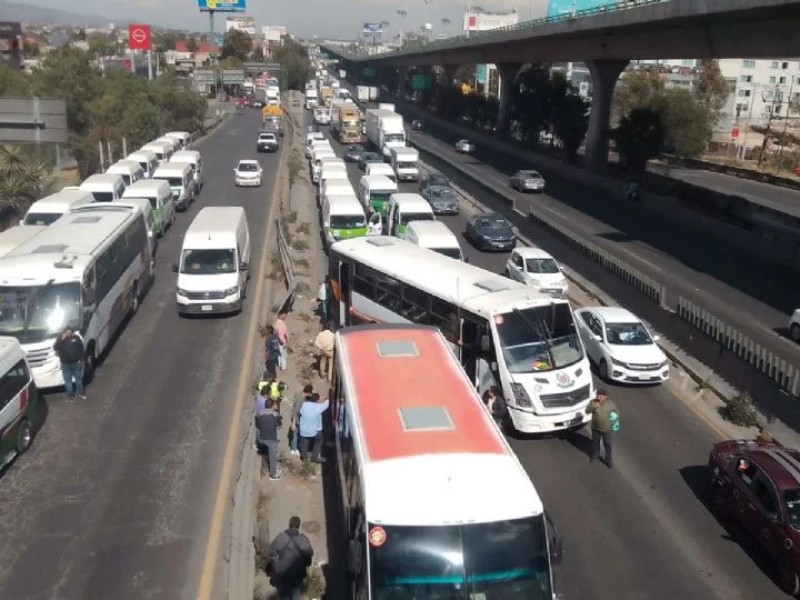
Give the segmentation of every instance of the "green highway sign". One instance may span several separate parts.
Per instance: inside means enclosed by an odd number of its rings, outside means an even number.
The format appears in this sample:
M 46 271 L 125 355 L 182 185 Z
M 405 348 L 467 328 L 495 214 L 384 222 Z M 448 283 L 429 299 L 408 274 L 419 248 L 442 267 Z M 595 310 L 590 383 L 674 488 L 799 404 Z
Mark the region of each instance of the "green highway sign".
M 214 70 L 195 70 L 194 75 L 195 81 L 199 83 L 205 83 L 214 84 L 216 80 L 216 76 Z
M 222 84 L 243 84 L 245 80 L 245 74 L 244 70 L 235 70 L 227 69 L 222 71 Z
M 421 90 L 426 90 L 432 88 L 432 77 L 429 75 L 413 75 L 411 79 L 411 84 L 412 90 L 418 91 Z

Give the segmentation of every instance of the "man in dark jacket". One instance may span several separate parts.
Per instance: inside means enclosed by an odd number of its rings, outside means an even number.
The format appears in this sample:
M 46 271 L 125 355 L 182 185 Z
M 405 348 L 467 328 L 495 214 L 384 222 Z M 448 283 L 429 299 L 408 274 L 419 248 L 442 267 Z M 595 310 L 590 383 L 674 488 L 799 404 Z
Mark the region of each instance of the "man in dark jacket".
M 278 411 L 274 400 L 268 399 L 267 409 L 265 413 L 256 414 L 255 420 L 257 441 L 258 448 L 265 448 L 267 454 L 270 480 L 279 480 L 277 468 L 278 464 L 278 446 L 279 442 L 278 431 L 282 424 L 282 418 Z
M 270 548 L 270 559 L 272 567 L 272 574 L 278 593 L 278 600 L 300 600 L 304 581 L 313 556 L 313 549 L 307 536 L 300 532 L 301 521 L 299 517 L 293 515 L 289 522 L 289 528 L 277 536 L 273 541 Z
M 587 406 L 586 413 L 592 415 L 591 427 L 592 431 L 592 447 L 591 462 L 599 458 L 601 441 L 605 451 L 605 460 L 608 467 L 613 468 L 612 452 L 614 435 L 619 429 L 619 411 L 614 402 L 607 398 L 607 392 L 603 389 L 598 389 L 596 398 Z
M 57 339 L 53 347 L 59 359 L 66 392 L 68 400 L 74 400 L 76 395 L 82 400 L 86 400 L 83 381 L 84 371 L 85 348 L 81 338 L 73 329 L 68 327 Z

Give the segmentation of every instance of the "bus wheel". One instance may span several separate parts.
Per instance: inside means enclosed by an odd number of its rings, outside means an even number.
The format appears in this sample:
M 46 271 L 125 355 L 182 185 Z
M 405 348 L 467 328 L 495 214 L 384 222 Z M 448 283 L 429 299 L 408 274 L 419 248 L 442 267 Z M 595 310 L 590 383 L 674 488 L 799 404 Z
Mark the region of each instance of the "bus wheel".
M 134 314 L 138 311 L 139 305 L 139 285 L 138 281 L 135 281 L 132 288 L 131 293 L 130 305 L 131 307 L 131 313 Z
M 91 341 L 87 346 L 86 354 L 84 364 L 84 381 L 91 381 L 98 364 L 97 359 L 94 341 Z
M 17 434 L 16 449 L 19 454 L 24 454 L 31 446 L 33 438 L 33 434 L 31 426 L 28 420 L 25 419 L 21 421 Z

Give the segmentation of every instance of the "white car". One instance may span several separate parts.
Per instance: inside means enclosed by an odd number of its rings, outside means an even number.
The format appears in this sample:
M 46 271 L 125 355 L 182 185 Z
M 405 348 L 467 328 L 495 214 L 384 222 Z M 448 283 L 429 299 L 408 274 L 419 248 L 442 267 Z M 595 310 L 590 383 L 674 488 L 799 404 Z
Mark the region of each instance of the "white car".
M 508 277 L 534 287 L 540 292 L 558 298 L 566 298 L 568 291 L 568 283 L 559 265 L 551 255 L 542 249 L 534 247 L 520 247 L 513 250 L 506 264 L 505 272 Z
M 788 325 L 790 337 L 793 341 L 800 343 L 800 309 L 796 309 L 793 313 L 789 321 L 789 325 Z
M 456 152 L 465 153 L 470 153 L 475 152 L 476 148 L 475 144 L 466 139 L 462 139 L 455 143 L 455 148 Z
M 261 186 L 262 182 L 262 169 L 258 161 L 254 160 L 240 160 L 236 168 L 234 168 L 234 180 L 235 186 Z
M 600 377 L 605 380 L 623 383 L 648 384 L 665 382 L 669 377 L 669 362 L 665 354 L 656 344 L 658 337 L 653 337 L 643 323 L 628 310 L 615 307 L 591 307 L 576 310 L 575 314 L 579 332 L 589 357 L 598 367 Z

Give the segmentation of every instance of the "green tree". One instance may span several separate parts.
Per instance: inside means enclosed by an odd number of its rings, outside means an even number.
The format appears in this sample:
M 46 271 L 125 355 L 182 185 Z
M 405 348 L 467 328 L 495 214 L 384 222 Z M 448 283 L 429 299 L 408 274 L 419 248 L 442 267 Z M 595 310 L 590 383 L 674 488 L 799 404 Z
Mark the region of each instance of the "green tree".
M 664 80 L 656 70 L 644 69 L 646 70 L 630 71 L 626 72 L 618 83 L 614 95 L 614 114 L 618 117 L 622 117 L 634 108 L 650 106 L 654 100 L 662 96 L 665 89 Z
M 87 34 L 86 41 L 88 45 L 90 54 L 95 57 L 104 56 L 116 55 L 118 47 L 115 41 L 108 34 L 101 32 L 91 32 Z
M 255 48 L 251 54 L 251 60 L 255 62 L 262 62 L 266 59 L 262 48 L 260 45 L 255 47 Z
M 550 101 L 552 86 L 549 65 L 541 64 L 532 64 L 522 68 L 517 76 L 511 110 L 511 118 L 519 124 L 519 129 L 522 135 L 522 141 L 532 145 L 538 143 L 541 131 L 548 127 Z
M 691 92 L 683 89 L 667 89 L 660 98 L 654 101 L 653 106 L 659 111 L 664 128 L 664 150 L 681 158 L 697 158 L 703 154 L 712 135 L 712 129 L 708 110 L 695 100 Z
M 31 203 L 38 199 L 46 188 L 49 174 L 47 169 L 42 165 L 28 158 L 19 147 L 4 145 L 0 145 L 0 219 L 6 222 L 13 216 L 27 210 Z
M 248 59 L 253 45 L 251 36 L 243 31 L 236 29 L 231 29 L 224 34 L 223 41 L 223 46 L 221 54 L 221 58 L 235 58 L 244 61 Z
M 627 114 L 623 115 L 613 133 L 613 137 L 624 164 L 634 170 L 641 172 L 645 170 L 647 162 L 659 154 L 664 144 L 665 132 L 661 114 L 658 110 L 648 107 L 632 108 Z
M 290 39 L 284 39 L 283 44 L 272 53 L 273 60 L 281 65 L 283 72 L 282 76 L 288 89 L 299 90 L 303 90 L 306 82 L 310 79 L 313 71 L 310 62 L 306 48 L 300 44 Z
M 24 72 L 11 68 L 4 63 L 0 63 L 0 96 L 21 96 L 26 97 L 31 95 L 31 83 L 29 78 Z
M 552 121 L 553 133 L 561 140 L 564 152 L 568 161 L 574 161 L 587 133 L 589 120 L 589 102 L 579 95 L 571 91 L 565 95 L 553 106 Z
M 718 121 L 721 112 L 730 94 L 730 88 L 728 82 L 722 74 L 717 60 L 702 60 L 700 70 L 695 80 L 692 92 L 695 100 L 705 111 L 712 126 Z
M 155 51 L 162 54 L 168 50 L 174 50 L 177 43 L 180 38 L 177 32 L 166 30 L 155 32 L 152 38 L 152 45 Z

